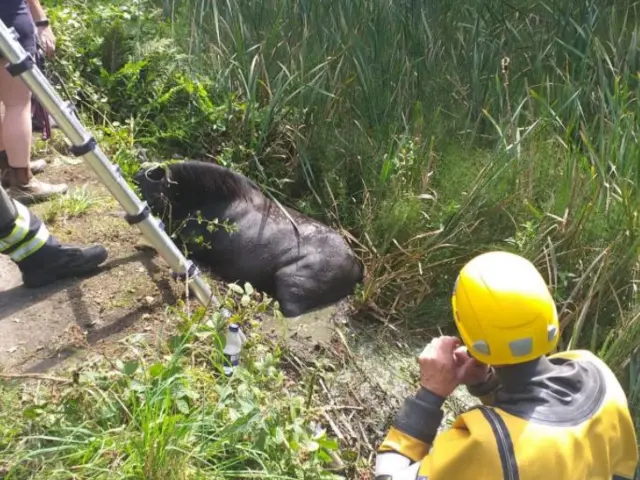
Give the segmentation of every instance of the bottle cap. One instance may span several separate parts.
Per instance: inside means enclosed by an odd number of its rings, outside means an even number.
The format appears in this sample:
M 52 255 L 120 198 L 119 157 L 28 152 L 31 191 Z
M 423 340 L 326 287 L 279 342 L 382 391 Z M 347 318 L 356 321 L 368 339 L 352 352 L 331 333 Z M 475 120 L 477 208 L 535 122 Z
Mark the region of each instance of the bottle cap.
M 239 331 L 239 326 L 236 324 L 232 324 L 230 325 L 229 326 L 229 331 L 235 333 Z

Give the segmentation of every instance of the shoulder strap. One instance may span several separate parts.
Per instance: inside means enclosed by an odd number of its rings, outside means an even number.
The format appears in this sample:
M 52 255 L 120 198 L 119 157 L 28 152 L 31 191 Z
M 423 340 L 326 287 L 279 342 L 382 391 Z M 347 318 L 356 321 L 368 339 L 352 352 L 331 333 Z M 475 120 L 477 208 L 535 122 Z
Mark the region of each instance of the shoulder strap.
M 490 425 L 497 442 L 498 449 L 503 471 L 503 476 L 504 480 L 518 480 L 520 479 L 513 446 L 512 440 L 507 427 L 502 417 L 491 408 L 484 405 L 480 405 L 475 407 L 481 411 L 483 415 Z

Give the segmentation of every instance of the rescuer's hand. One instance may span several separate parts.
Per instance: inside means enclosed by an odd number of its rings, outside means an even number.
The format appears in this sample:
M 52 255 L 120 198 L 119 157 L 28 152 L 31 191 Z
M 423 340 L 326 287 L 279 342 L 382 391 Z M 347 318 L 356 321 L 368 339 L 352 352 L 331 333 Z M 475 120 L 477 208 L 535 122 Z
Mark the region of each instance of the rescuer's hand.
M 45 56 L 50 59 L 55 55 L 56 39 L 50 26 L 40 27 L 37 29 L 39 39 L 43 47 L 45 52 Z
M 455 350 L 460 346 L 461 342 L 458 338 L 449 336 L 443 336 L 434 339 L 427 345 L 419 357 L 420 373 L 420 378 L 422 387 L 444 398 L 448 397 L 460 383 L 460 377 L 459 368 L 454 355 Z
M 469 355 L 466 347 L 463 346 L 454 351 L 454 356 L 458 375 L 459 383 L 468 386 L 478 385 L 487 381 L 490 373 L 490 367 L 482 363 Z

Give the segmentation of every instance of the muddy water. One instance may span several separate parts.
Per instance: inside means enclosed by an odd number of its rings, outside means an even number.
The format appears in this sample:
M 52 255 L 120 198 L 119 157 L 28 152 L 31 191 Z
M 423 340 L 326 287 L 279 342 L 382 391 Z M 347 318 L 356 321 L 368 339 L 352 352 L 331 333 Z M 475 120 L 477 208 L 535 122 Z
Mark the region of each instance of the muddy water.
M 385 325 L 356 323 L 348 317 L 347 301 L 300 317 L 277 321 L 272 318 L 264 321 L 263 330 L 276 335 L 298 356 L 308 361 L 326 360 L 334 367 L 322 372 L 320 385 L 316 390 L 318 403 L 330 409 L 341 408 L 325 419 L 335 434 L 361 450 L 372 452 L 383 437 L 405 397 L 415 394 L 418 387 L 418 356 L 428 339 L 397 331 Z M 469 396 L 464 388 L 459 388 L 445 403 L 445 418 L 440 428 L 446 428 L 455 418 L 456 414 L 477 403 L 477 399 Z

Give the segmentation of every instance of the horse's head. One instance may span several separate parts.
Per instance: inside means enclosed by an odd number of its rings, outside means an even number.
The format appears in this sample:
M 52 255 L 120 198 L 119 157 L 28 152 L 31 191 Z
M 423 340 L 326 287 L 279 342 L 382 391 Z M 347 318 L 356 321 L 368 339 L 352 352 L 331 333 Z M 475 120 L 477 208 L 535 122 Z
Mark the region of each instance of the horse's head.
M 263 196 L 256 184 L 245 177 L 226 168 L 215 164 L 198 161 L 188 161 L 164 164 L 147 164 L 140 169 L 134 177 L 134 181 L 140 188 L 143 198 L 149 205 L 153 214 L 165 220 L 169 218 L 177 220 L 186 215 L 192 214 L 197 210 L 208 205 L 227 205 L 242 201 L 262 200 Z
M 134 177 L 133 181 L 139 188 L 143 198 L 149 206 L 153 214 L 165 220 L 171 215 L 171 193 L 169 188 L 171 173 L 168 165 L 156 164 L 144 164 Z

